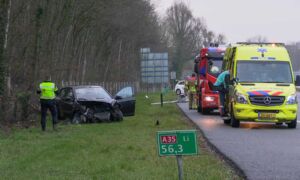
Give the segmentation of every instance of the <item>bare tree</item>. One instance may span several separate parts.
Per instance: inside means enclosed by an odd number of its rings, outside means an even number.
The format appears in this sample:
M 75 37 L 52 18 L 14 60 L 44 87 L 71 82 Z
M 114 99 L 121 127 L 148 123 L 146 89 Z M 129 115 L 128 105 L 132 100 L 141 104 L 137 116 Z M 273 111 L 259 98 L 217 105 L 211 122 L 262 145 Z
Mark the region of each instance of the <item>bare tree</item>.
M 217 38 L 213 31 L 209 31 L 205 24 L 203 19 L 193 17 L 191 10 L 182 2 L 173 4 L 167 11 L 167 15 L 162 24 L 162 33 L 164 37 L 163 40 L 167 43 L 171 53 L 172 65 L 173 70 L 177 71 L 180 77 L 183 64 L 187 61 L 193 59 L 195 56 L 203 46 L 208 46 L 212 43 L 225 43 L 225 35 L 218 35 Z
M 26 100 L 25 104 L 37 100 L 38 97 L 33 93 L 39 82 L 48 74 L 52 75 L 52 80 L 58 83 L 62 81 L 79 81 L 83 82 L 92 81 L 135 81 L 139 80 L 139 48 L 144 47 L 157 48 L 161 47 L 160 31 L 157 16 L 153 7 L 148 0 L 68 0 L 60 1 L 38 0 L 0 0 L 0 96 L 3 95 L 5 88 L 10 87 L 12 99 L 17 99 L 21 96 L 26 96 Z M 5 84 L 5 75 L 9 78 L 11 83 Z M 19 100 L 10 103 L 17 104 Z
M 172 62 L 172 67 L 180 76 L 181 72 L 181 68 L 184 62 L 191 59 L 199 47 L 202 43 L 202 39 L 200 35 L 203 28 L 202 23 L 200 19 L 195 19 L 192 14 L 191 10 L 183 3 L 176 3 L 167 10 L 167 15 L 165 19 L 164 25 L 166 26 L 167 36 L 168 43 L 172 43 L 168 45 L 171 47 L 172 57 L 173 55 Z
M 246 41 L 249 42 L 258 42 L 256 43 L 268 42 L 267 38 L 263 36 L 259 35 L 255 36 L 247 39 Z
M 4 116 L 4 110 L 5 88 L 6 87 L 5 78 L 6 64 L 5 66 L 6 60 L 6 51 L 7 45 L 6 47 L 7 41 L 7 33 L 8 33 L 7 29 L 8 25 L 7 22 L 7 18 L 9 7 L 9 1 L 7 0 L 0 0 L 0 113 L 1 119 L 0 119 L 1 121 Z
M 221 44 L 225 44 L 226 42 L 226 38 L 224 34 L 219 34 L 216 39 L 216 43 Z

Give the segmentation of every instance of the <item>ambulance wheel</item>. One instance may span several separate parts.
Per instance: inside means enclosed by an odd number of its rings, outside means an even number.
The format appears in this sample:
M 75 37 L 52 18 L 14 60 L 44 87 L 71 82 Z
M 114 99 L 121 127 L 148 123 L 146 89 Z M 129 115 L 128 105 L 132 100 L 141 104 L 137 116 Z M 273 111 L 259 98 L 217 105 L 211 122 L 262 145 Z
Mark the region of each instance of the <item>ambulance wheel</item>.
M 239 122 L 234 116 L 234 114 L 233 109 L 231 113 L 231 118 L 230 125 L 235 128 L 239 128 L 240 124 L 240 120 Z
M 176 92 L 177 95 L 180 95 L 181 94 L 181 90 L 179 89 L 177 89 Z
M 293 129 L 297 127 L 297 118 L 286 125 L 288 125 L 288 128 Z

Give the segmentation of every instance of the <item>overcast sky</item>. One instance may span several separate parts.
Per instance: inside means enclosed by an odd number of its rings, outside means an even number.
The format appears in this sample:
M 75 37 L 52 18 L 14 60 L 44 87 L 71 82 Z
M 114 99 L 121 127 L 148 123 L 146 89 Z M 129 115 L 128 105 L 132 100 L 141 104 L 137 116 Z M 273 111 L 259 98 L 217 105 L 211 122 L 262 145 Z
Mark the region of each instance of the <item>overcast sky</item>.
M 195 17 L 202 17 L 204 18 L 209 29 L 217 33 L 223 33 L 226 37 L 228 42 L 233 43 L 239 41 L 244 41 L 249 38 L 257 35 L 261 35 L 265 37 L 270 41 L 275 42 L 281 42 L 288 43 L 300 41 L 300 0 L 150 0 L 155 4 L 157 12 L 161 15 L 165 15 L 165 10 L 173 4 L 173 2 L 177 2 L 184 1 L 192 11 Z

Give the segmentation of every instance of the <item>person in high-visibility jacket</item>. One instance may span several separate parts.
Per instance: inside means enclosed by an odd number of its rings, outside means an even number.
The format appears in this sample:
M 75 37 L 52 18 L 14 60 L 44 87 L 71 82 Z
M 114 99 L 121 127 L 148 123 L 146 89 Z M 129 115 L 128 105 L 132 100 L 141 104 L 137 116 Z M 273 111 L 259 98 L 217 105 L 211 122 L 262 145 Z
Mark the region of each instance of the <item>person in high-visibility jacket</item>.
M 193 73 L 191 77 L 187 78 L 186 83 L 185 85 L 188 92 L 189 104 L 189 109 L 196 109 L 196 102 L 195 97 L 196 99 L 196 93 L 197 79 L 194 73 Z
M 56 129 L 57 119 L 57 111 L 55 99 L 57 90 L 58 90 L 55 84 L 49 80 L 48 80 L 40 83 L 37 92 L 39 94 L 40 94 L 41 113 L 41 123 L 42 131 L 45 131 L 46 129 L 46 120 L 47 110 L 49 109 L 51 113 L 52 117 L 52 122 L 54 131 Z
M 218 89 L 219 94 L 220 108 L 220 112 L 221 116 L 225 116 L 226 114 L 224 107 L 225 103 L 225 97 L 228 90 L 228 88 L 225 82 L 225 76 L 228 75 L 229 75 L 229 71 L 223 71 L 218 77 L 215 83 L 214 84 Z

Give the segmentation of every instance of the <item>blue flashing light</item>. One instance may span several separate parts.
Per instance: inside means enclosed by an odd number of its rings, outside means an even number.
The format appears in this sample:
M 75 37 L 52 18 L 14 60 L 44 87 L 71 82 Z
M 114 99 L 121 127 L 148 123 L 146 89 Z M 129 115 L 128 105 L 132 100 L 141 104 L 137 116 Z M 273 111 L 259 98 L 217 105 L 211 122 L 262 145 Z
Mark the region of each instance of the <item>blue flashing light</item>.
M 224 52 L 226 49 L 225 48 L 217 47 L 209 47 L 208 50 L 208 52 Z
M 217 48 L 213 47 L 209 47 L 208 50 L 210 52 L 217 52 Z
M 259 60 L 259 57 L 251 57 L 252 60 Z
M 258 50 L 256 51 L 263 53 L 267 52 L 267 49 L 265 48 L 258 48 Z
M 268 60 L 276 60 L 276 58 L 274 57 L 268 57 Z

